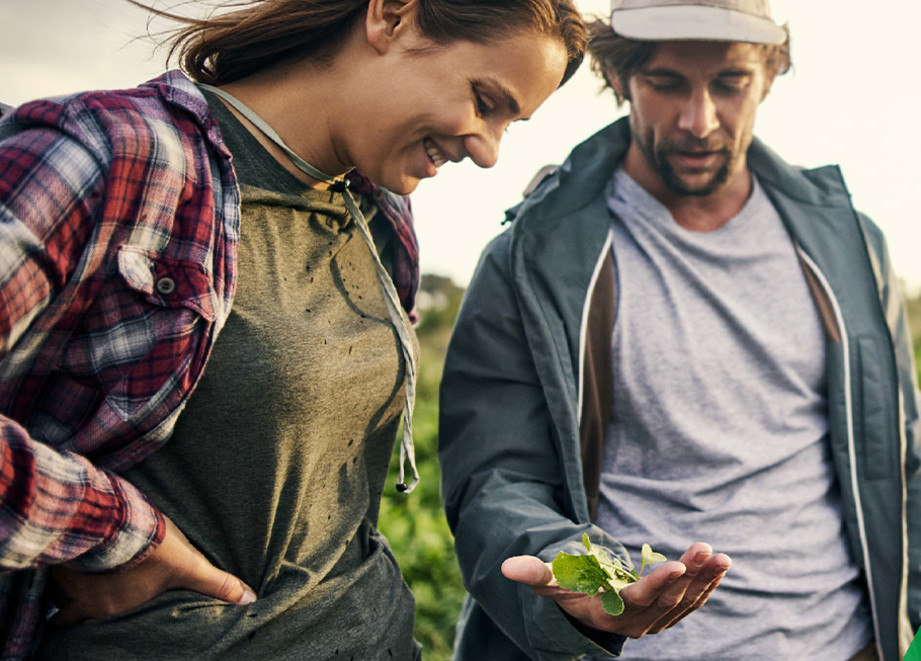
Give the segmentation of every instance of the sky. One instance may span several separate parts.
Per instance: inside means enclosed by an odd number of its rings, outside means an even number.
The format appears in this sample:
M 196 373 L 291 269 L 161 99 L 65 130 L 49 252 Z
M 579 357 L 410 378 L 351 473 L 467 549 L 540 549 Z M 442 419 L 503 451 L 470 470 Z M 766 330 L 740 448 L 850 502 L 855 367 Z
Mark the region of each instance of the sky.
M 921 186 L 921 123 L 917 24 L 921 23 L 921 3 L 910 0 L 878 0 L 872 4 L 855 0 L 773 0 L 774 18 L 791 26 L 794 71 L 778 79 L 759 111 L 754 133 L 792 164 L 812 167 L 833 163 L 840 164 L 856 207 L 873 217 L 888 237 L 894 268 L 911 296 L 921 291 L 921 211 L 913 189 Z M 436 177 L 422 182 L 412 197 L 423 272 L 450 276 L 458 285 L 467 285 L 484 244 L 501 231 L 504 210 L 521 200 L 521 192 L 541 165 L 562 162 L 571 148 L 623 114 L 608 92 L 600 93 L 600 83 L 585 65 L 528 120 L 511 126 L 501 146 L 498 165 L 485 171 L 469 163 L 445 165 Z M 91 89 L 131 87 L 164 71 L 166 53 L 145 38 L 148 16 L 123 0 L 0 0 L 0 101 L 15 105 L 34 98 Z M 587 15 L 607 15 L 610 0 L 575 0 Z

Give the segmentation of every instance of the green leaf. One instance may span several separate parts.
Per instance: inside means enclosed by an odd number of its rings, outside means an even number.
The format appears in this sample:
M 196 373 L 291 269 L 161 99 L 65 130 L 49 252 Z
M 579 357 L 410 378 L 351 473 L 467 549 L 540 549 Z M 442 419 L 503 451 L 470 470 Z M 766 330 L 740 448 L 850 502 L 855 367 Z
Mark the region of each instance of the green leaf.
M 553 573 L 559 585 L 565 589 L 600 597 L 603 609 L 612 616 L 616 616 L 624 612 L 624 603 L 618 592 L 626 586 L 637 581 L 645 566 L 666 561 L 665 556 L 654 552 L 648 544 L 644 544 L 642 548 L 643 564 L 638 573 L 633 569 L 626 569 L 618 558 L 612 558 L 604 549 L 592 546 L 588 534 L 583 534 L 582 541 L 588 553 L 581 555 L 573 555 L 562 552 L 558 553 L 552 564 Z
M 616 571 L 621 567 L 619 560 L 612 560 L 610 556 L 603 549 L 596 547 L 589 548 L 590 555 L 594 556 L 602 568 L 608 572 L 608 574 L 613 576 Z
M 573 555 L 563 552 L 559 552 L 552 562 L 552 568 L 553 574 L 560 586 L 570 591 L 587 593 L 593 595 L 598 593 L 599 589 L 607 583 L 608 579 L 607 573 L 600 566 L 596 557 L 590 554 L 582 555 Z
M 668 559 L 663 554 L 653 551 L 649 544 L 643 544 L 641 554 L 642 552 L 642 565 L 650 565 L 664 562 Z
M 617 590 L 610 590 L 604 592 L 601 596 L 602 607 L 605 612 L 613 616 L 620 615 L 624 610 L 624 603 Z
M 630 574 L 623 567 L 619 559 L 610 557 L 606 551 L 600 548 L 592 546 L 587 535 L 583 533 L 583 543 L 591 556 L 594 556 L 600 566 L 611 580 L 629 580 L 629 578 L 624 578 Z
M 651 565 L 664 562 L 668 559 L 664 555 L 653 551 L 649 544 L 644 543 L 641 552 L 641 567 L 637 576 L 641 576 L 645 567 Z

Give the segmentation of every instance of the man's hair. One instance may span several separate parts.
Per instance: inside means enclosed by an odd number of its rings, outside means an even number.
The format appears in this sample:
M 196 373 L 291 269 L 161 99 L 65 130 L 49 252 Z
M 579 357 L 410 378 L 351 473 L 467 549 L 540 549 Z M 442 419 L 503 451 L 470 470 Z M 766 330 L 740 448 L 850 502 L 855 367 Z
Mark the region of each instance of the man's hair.
M 204 18 L 194 18 L 156 9 L 147 3 L 153 0 L 126 0 L 182 24 L 173 34 L 168 58 L 177 55 L 182 69 L 197 82 L 219 85 L 237 80 L 287 58 L 313 58 L 319 61 L 333 57 L 338 52 L 350 30 L 366 13 L 369 0 L 220 0 L 208 4 L 233 10 L 224 12 L 215 12 Z M 584 21 L 573 0 L 420 0 L 417 17 L 420 30 L 424 36 L 441 45 L 461 40 L 487 44 L 520 34 L 546 35 L 559 41 L 566 49 L 568 60 L 563 82 L 569 79 L 583 60 L 588 39 Z
M 615 77 L 623 83 L 622 88 L 626 93 L 628 80 L 648 62 L 660 42 L 634 40 L 621 36 L 615 32 L 607 20 L 596 19 L 587 25 L 589 38 L 588 51 L 591 57 L 590 64 L 591 70 L 602 79 L 604 87 L 612 88 L 619 106 L 629 99 L 620 94 L 610 84 L 608 77 Z M 790 35 L 788 25 L 783 26 L 787 39 L 782 44 L 755 44 L 764 52 L 766 71 L 775 75 L 781 75 L 789 71 L 792 66 L 790 51 Z

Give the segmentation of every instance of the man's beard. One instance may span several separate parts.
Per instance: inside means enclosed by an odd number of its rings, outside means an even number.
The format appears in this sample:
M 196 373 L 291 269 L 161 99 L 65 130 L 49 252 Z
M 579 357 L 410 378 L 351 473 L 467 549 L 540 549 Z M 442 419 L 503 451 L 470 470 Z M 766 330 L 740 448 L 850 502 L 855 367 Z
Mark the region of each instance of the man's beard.
M 733 158 L 731 151 L 721 144 L 714 144 L 706 140 L 690 139 L 664 142 L 653 148 L 654 139 L 650 131 L 643 139 L 634 132 L 633 138 L 650 165 L 670 192 L 680 196 L 707 196 L 719 190 L 728 182 Z M 725 157 L 723 161 L 707 181 L 697 186 L 690 186 L 677 174 L 667 157 L 672 152 L 696 152 L 698 151 L 717 152 Z

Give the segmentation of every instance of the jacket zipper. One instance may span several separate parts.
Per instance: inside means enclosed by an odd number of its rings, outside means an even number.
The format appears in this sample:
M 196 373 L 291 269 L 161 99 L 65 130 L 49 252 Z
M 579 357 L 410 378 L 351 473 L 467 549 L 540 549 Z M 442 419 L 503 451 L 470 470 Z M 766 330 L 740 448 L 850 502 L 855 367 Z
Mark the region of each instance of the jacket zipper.
M 876 649 L 880 659 L 884 659 L 880 639 L 878 612 L 874 588 L 873 572 L 870 561 L 866 530 L 856 466 L 856 455 L 853 425 L 853 396 L 851 384 L 851 369 L 849 350 L 849 339 L 838 302 L 825 276 L 807 254 L 797 244 L 796 249 L 800 257 L 812 272 L 824 291 L 832 307 L 840 335 L 843 353 L 848 454 L 850 466 L 850 482 L 854 496 L 859 536 L 864 559 L 863 565 L 866 573 Z
M 587 341 L 589 316 L 591 299 L 600 273 L 609 254 L 613 238 L 613 229 L 609 229 L 606 239 L 602 245 L 600 253 L 596 260 L 588 287 L 585 293 L 580 324 L 579 341 L 579 371 L 577 377 L 577 423 L 581 429 L 584 391 L 585 356 Z

